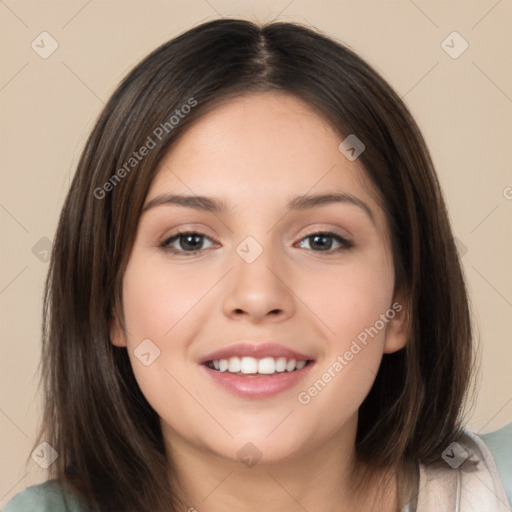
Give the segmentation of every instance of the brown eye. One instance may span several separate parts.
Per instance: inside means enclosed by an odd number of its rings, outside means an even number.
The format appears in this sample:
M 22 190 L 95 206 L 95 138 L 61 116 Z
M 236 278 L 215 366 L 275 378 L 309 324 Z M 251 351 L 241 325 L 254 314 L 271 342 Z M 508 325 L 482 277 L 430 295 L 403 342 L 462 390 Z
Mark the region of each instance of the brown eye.
M 205 240 L 212 240 L 204 234 L 196 232 L 178 232 L 178 233 L 167 239 L 160 245 L 161 248 L 172 253 L 188 253 L 193 254 L 210 247 L 203 247 Z
M 353 244 L 337 233 L 327 232 L 317 232 L 309 235 L 303 238 L 300 244 L 301 247 L 312 250 L 316 252 L 337 252 L 349 249 L 354 246 Z M 304 247 L 304 241 L 309 241 L 308 243 L 309 247 Z M 333 245 L 336 244 L 340 245 L 333 249 Z

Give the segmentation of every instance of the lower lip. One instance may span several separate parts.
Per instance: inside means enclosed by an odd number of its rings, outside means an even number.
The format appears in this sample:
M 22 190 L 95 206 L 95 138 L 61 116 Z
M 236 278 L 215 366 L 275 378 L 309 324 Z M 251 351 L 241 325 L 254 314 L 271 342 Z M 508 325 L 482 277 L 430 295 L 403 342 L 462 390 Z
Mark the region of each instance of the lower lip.
M 311 362 L 301 369 L 290 372 L 282 372 L 267 376 L 263 375 L 250 375 L 242 376 L 228 372 L 222 372 L 211 369 L 205 365 L 201 365 L 206 372 L 215 382 L 233 395 L 247 399 L 263 399 L 273 397 L 297 385 L 309 372 L 314 363 Z

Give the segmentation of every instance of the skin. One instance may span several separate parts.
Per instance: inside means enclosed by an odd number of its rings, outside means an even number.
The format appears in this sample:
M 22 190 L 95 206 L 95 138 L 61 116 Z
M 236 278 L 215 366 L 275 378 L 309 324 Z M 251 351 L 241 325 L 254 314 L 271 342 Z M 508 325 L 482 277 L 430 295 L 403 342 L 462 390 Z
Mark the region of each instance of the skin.
M 230 210 L 219 214 L 171 204 L 156 206 L 142 213 L 123 283 L 123 305 L 127 331 L 112 326 L 111 343 L 128 348 L 134 373 L 142 392 L 159 415 L 168 452 L 177 467 L 186 506 L 208 512 L 231 510 L 258 511 L 369 510 L 379 488 L 373 486 L 361 496 L 354 492 L 353 462 L 358 408 L 371 388 L 383 354 L 403 348 L 406 342 L 405 303 L 395 281 L 387 220 L 377 201 L 378 195 L 357 159 L 351 162 L 337 149 L 343 137 L 305 103 L 291 95 L 266 91 L 228 100 L 196 121 L 177 141 L 163 160 L 147 195 L 146 204 L 162 193 L 214 196 L 227 202 Z M 234 396 L 215 384 L 198 364 L 199 358 L 241 340 L 272 341 L 312 356 L 316 360 L 307 377 L 293 388 L 268 399 L 249 400 Z M 347 351 L 358 335 L 377 321 L 396 302 L 404 306 L 334 378 L 306 404 L 298 402 L 297 393 L 306 391 Z M 301 211 L 286 211 L 287 200 L 298 195 L 347 192 L 369 206 L 374 220 L 361 208 L 349 203 L 334 203 Z M 186 253 L 186 240 L 178 239 L 171 244 L 182 254 L 167 253 L 159 244 L 176 234 L 177 229 L 205 234 L 196 254 Z M 308 235 L 325 231 L 337 233 L 354 243 L 352 248 L 334 252 L 340 245 L 332 237 L 326 240 L 330 252 L 322 251 Z M 235 249 L 249 235 L 264 249 L 253 263 L 244 262 Z M 147 367 L 136 358 L 133 351 L 146 338 L 159 348 L 161 354 Z M 392 473 L 375 510 L 396 510 L 396 484 Z M 237 452 L 251 442 L 262 456 L 255 466 L 248 467 L 239 461 Z

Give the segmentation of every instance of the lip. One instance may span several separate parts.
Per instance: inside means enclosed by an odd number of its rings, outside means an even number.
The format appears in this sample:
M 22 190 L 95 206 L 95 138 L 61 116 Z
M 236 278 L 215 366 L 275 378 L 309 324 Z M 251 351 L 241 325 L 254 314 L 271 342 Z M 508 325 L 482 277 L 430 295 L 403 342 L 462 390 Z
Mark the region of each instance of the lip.
M 200 359 L 200 369 L 216 384 L 233 395 L 245 399 L 264 399 L 276 396 L 298 385 L 309 373 L 314 364 L 314 358 L 277 344 L 271 343 L 254 344 L 248 343 L 240 343 L 211 353 Z M 293 358 L 299 361 L 309 361 L 302 369 L 290 372 L 286 371 L 269 375 L 252 374 L 240 375 L 227 372 L 221 372 L 210 368 L 204 364 L 210 361 L 245 356 L 253 357 L 259 359 L 266 357 L 280 357 Z
M 264 375 L 248 375 L 242 376 L 226 372 L 221 372 L 210 368 L 201 364 L 201 369 L 206 372 L 208 377 L 212 379 L 214 382 L 233 395 L 246 399 L 263 399 L 273 397 L 295 386 L 306 377 L 314 363 L 310 362 L 304 368 L 290 372 L 277 373 L 270 376 Z
M 313 357 L 309 356 L 275 343 L 262 343 L 256 344 L 248 342 L 242 342 L 213 352 L 199 359 L 199 364 L 204 364 L 210 361 L 225 359 L 232 357 L 240 357 L 247 356 L 259 359 L 266 357 L 285 357 L 289 359 L 293 358 L 299 361 L 313 360 Z

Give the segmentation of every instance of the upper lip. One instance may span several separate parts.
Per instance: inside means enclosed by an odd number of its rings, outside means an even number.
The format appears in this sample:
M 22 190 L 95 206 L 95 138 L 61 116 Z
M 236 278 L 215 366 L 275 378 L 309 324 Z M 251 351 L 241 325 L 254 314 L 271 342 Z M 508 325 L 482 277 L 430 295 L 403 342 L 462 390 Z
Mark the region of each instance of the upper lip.
M 204 364 L 208 362 L 223 359 L 228 359 L 232 357 L 253 357 L 257 359 L 261 359 L 267 357 L 284 357 L 288 359 L 295 359 L 298 361 L 305 361 L 312 360 L 312 357 L 275 343 L 261 343 L 241 342 L 218 350 L 200 358 L 199 363 Z

